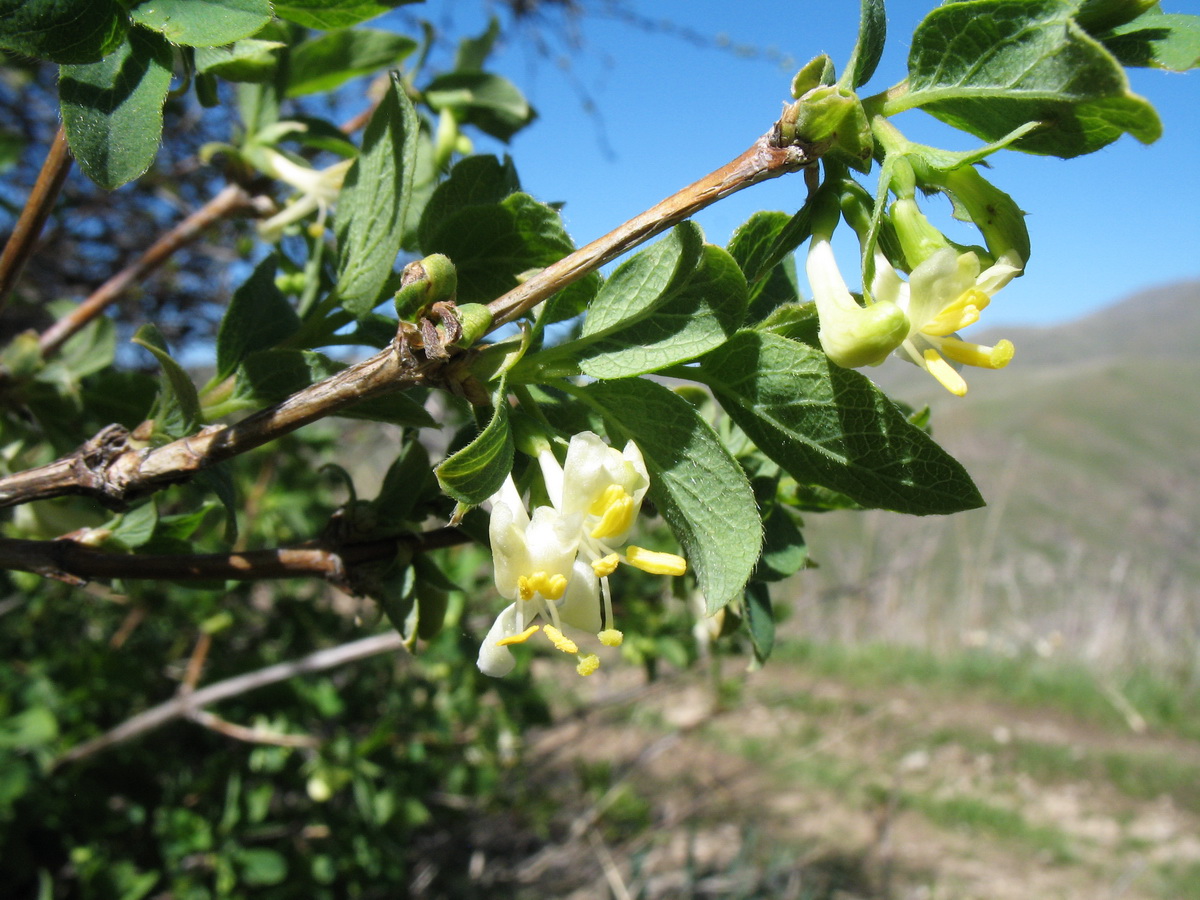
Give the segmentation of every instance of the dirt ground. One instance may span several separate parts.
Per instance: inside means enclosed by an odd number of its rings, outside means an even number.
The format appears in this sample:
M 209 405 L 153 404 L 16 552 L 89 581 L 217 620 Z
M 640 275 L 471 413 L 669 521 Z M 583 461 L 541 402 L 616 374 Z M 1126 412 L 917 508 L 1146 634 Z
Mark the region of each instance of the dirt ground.
M 589 694 L 564 723 L 530 736 L 526 768 L 533 790 L 555 809 L 552 827 L 520 855 L 481 843 L 475 862 L 482 873 L 503 871 L 507 896 L 603 898 L 747 897 L 846 900 L 1028 900 L 1034 898 L 1173 900 L 1200 897 L 1200 744 L 1174 736 L 1099 727 L 1054 709 L 1016 707 L 970 692 L 941 692 L 889 685 L 853 687 L 788 666 L 772 664 L 751 676 L 732 675 L 740 698 L 721 708 L 709 683 L 693 675 L 641 688 L 632 672 L 588 684 Z

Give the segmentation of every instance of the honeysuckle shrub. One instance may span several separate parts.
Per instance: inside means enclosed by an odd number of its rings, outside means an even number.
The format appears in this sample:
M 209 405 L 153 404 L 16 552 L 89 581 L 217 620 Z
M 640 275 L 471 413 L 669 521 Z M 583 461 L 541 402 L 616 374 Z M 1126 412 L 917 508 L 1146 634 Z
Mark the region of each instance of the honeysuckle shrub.
M 1200 55 L 1199 20 L 1141 0 L 969 0 L 935 6 L 913 33 L 906 74 L 877 73 L 886 34 L 883 0 L 863 0 L 857 46 L 844 66 L 818 55 L 795 76 L 784 112 L 738 160 L 579 251 L 554 208 L 522 191 L 517 161 L 473 152 L 480 133 L 505 142 L 535 119 L 519 88 L 487 69 L 497 27 L 462 41 L 451 71 L 428 70 L 431 29 L 404 35 L 371 20 L 400 3 L 357 0 L 28 0 L 0 3 L 0 46 L 10 63 L 57 65 L 62 133 L 0 260 L 4 300 L 42 305 L 54 324 L 16 334 L 0 352 L 0 610 L 0 860 L 19 897 L 393 896 L 403 884 L 469 892 L 471 840 L 482 812 L 500 804 L 543 826 L 547 815 L 515 777 L 523 733 L 597 669 L 683 667 L 717 653 L 768 661 L 782 598 L 774 586 L 809 564 L 801 515 L 875 507 L 917 515 L 952 514 L 984 503 L 966 470 L 931 438 L 926 417 L 883 393 L 860 368 L 911 363 L 970 403 L 964 367 L 1004 368 L 1020 347 L 980 345 L 960 336 L 1031 263 L 1022 203 L 986 180 L 1007 151 L 1075 158 L 1127 135 L 1150 143 L 1162 130 L 1153 106 L 1130 90 L 1125 67 L 1194 68 Z M 197 154 L 212 175 L 213 199 L 147 251 L 134 270 L 79 304 L 44 297 L 18 277 L 69 164 L 110 191 L 152 172 L 167 100 L 209 110 L 228 133 Z M 119 322 L 136 347 L 118 348 L 115 299 L 202 237 L 205 225 L 233 215 L 255 218 L 254 237 L 223 249 L 239 277 L 211 346 L 170 347 L 154 322 Z M 687 217 L 738 188 L 786 174 L 808 184 L 800 209 L 756 212 L 721 248 Z M 979 140 L 960 153 L 909 142 L 892 117 L 919 108 Z M 980 237 L 967 246 L 946 237 L 924 211 L 939 193 Z M 335 123 L 326 114 L 339 90 L 371 98 L 366 115 Z M 853 230 L 861 252 L 838 259 L 831 238 L 839 227 Z

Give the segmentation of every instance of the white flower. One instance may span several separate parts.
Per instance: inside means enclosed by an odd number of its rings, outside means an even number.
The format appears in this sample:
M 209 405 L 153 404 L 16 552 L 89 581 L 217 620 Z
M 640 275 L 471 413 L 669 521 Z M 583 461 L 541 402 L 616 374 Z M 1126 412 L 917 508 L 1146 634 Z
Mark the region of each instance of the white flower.
M 539 507 L 529 516 L 510 475 L 494 499 L 489 530 L 493 555 L 496 585 L 501 595 L 513 601 L 497 618 L 481 648 L 478 667 L 487 674 L 499 677 L 508 673 L 515 664 L 508 645 L 522 642 L 538 630 L 533 620 L 544 618 L 549 628 L 560 630 L 559 608 L 573 574 L 579 536 L 579 523 L 563 517 L 554 507 Z
M 265 148 L 264 167 L 268 174 L 290 185 L 298 191 L 298 197 L 292 200 L 285 209 L 259 224 L 260 234 L 268 240 L 277 240 L 286 226 L 302 219 L 316 211 L 319 217 L 312 227 L 317 235 L 324 230 L 325 217 L 340 193 L 346 173 L 353 163 L 352 159 L 343 160 L 324 169 L 318 170 L 295 162 L 283 154 L 271 148 Z
M 613 625 L 612 599 L 608 579 L 621 560 L 651 573 L 681 575 L 687 570 L 684 558 L 631 546 L 617 550 L 631 530 L 650 482 L 642 455 L 632 441 L 621 452 L 608 446 L 596 434 L 585 432 L 572 437 L 564 465 L 560 465 L 547 444 L 538 456 L 550 506 L 540 506 L 530 518 L 510 476 L 492 501 L 490 533 L 498 591 L 515 602 L 501 612 L 480 649 L 479 668 L 488 675 L 501 676 L 511 670 L 514 662 L 508 646 L 525 641 L 540 629 L 532 622 L 540 617 L 546 624 L 541 628 L 558 650 L 577 655 L 579 674 L 592 674 L 600 664 L 597 655 L 580 653 L 577 644 L 562 633 L 563 624 L 595 634 L 605 646 L 619 646 L 624 636 Z
M 1013 345 L 1005 339 L 991 347 L 964 341 L 955 333 L 974 323 L 995 294 L 1022 271 L 1023 263 L 1013 250 L 1003 254 L 995 264 L 982 271 L 979 257 L 973 252 L 957 253 L 953 248 L 944 248 L 932 254 L 914 269 L 906 284 L 882 253 L 876 253 L 872 291 L 877 300 L 894 303 L 908 315 L 909 331 L 895 354 L 925 369 L 953 394 L 963 396 L 968 387 L 957 369 L 961 364 L 996 369 L 1005 367 L 1013 357 Z

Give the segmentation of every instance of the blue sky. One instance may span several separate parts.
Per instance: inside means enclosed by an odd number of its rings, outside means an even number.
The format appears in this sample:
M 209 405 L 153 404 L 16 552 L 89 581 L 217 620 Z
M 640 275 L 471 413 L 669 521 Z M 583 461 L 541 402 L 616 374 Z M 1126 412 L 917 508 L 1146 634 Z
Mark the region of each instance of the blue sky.
M 606 0 L 590 0 L 577 26 L 583 46 L 570 52 L 556 41 L 548 58 L 537 55 L 526 41 L 513 39 L 499 50 L 492 64 L 524 90 L 541 117 L 509 146 L 526 190 L 542 200 L 563 202 L 567 226 L 578 243 L 586 243 L 734 157 L 771 126 L 786 99 L 794 70 L 816 53 L 828 52 L 839 66 L 847 58 L 856 33 L 858 3 L 851 0 L 739 0 L 627 0 L 621 5 L 659 27 L 647 29 L 605 14 Z M 1200 177 L 1196 162 L 1200 140 L 1200 73 L 1131 72 L 1132 88 L 1155 104 L 1164 122 L 1164 138 L 1147 147 L 1127 136 L 1097 154 L 1070 161 L 1005 152 L 992 157 L 991 179 L 1026 208 L 1034 251 L 1025 276 L 1006 288 L 985 314 L 984 324 L 1050 324 L 1071 320 L 1142 288 L 1200 275 Z M 801 177 L 789 176 L 750 188 L 697 216 L 710 241 L 724 245 L 733 229 L 757 209 L 796 211 L 804 197 Z M 912 28 L 935 3 L 894 0 L 888 3 L 889 46 L 869 91 L 880 90 L 901 79 Z M 478 0 L 433 0 L 406 10 L 466 33 L 487 23 Z M 910 138 L 958 150 L 975 146 L 973 137 L 945 128 L 917 110 L 894 120 Z M 1164 0 L 1165 11 L 1200 13 L 1199 0 Z M 716 45 L 721 41 L 757 49 L 756 56 L 739 55 Z M 675 32 L 685 28 L 706 39 L 701 47 Z M 584 94 L 594 102 L 598 118 L 584 109 Z

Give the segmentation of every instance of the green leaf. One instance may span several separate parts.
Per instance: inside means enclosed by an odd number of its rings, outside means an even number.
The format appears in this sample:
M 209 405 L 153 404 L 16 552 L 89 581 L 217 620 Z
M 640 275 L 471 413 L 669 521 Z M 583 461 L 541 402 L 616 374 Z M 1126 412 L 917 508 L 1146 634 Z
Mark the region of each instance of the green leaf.
M 308 28 L 327 30 L 349 27 L 383 14 L 389 10 L 419 0 L 277 0 L 274 4 L 275 15 Z
M 514 445 L 510 427 L 506 379 L 502 377 L 494 395 L 493 414 L 487 426 L 469 444 L 446 459 L 435 470 L 439 483 L 446 494 L 461 503 L 473 506 L 481 504 L 498 490 L 513 469 Z
M 733 233 L 727 248 L 742 270 L 748 283 L 748 297 L 749 305 L 746 320 L 752 322 L 759 320 L 781 305 L 798 302 L 801 298 L 794 260 L 790 251 L 780 258 L 775 247 L 793 217 L 781 211 L 763 211 L 755 213 Z
M 775 622 L 769 590 L 766 584 L 756 581 L 748 585 L 744 596 L 743 607 L 748 631 L 757 661 L 761 663 L 766 661 L 772 652 L 775 640 Z
M 266 848 L 241 848 L 238 853 L 238 861 L 241 868 L 242 881 L 249 886 L 268 886 L 280 884 L 286 879 L 288 870 L 287 858 L 277 851 Z
M 44 706 L 35 706 L 0 720 L 0 749 L 8 750 L 12 749 L 25 750 L 51 743 L 59 736 L 59 727 L 52 711 Z
M 861 0 L 860 24 L 857 41 L 848 64 L 841 80 L 848 89 L 855 90 L 870 80 L 882 56 L 886 38 L 886 20 L 884 0 Z
M 914 34 L 909 59 L 909 92 L 884 105 L 888 114 L 918 106 L 947 123 L 992 142 L 1029 122 L 1038 122 L 1043 126 L 1013 143 L 1013 149 L 1068 158 L 1092 152 L 1128 133 L 1147 144 L 1161 135 L 1161 124 L 1151 104 L 1131 91 L 1123 67 L 1073 20 L 1074 5 L 1066 0 L 970 0 L 937 7 L 923 20 Z
M 580 397 L 603 414 L 611 440 L 633 439 L 643 454 L 651 479 L 649 496 L 679 541 L 705 599 L 710 615 L 740 596 L 760 555 L 762 531 L 753 492 L 742 470 L 701 415 L 686 400 L 660 384 L 641 378 L 590 384 L 580 390 Z
M 228 466 L 224 462 L 210 466 L 196 473 L 195 479 L 197 483 L 214 494 L 220 502 L 225 515 L 225 525 L 224 538 L 227 543 L 232 544 L 236 541 L 238 534 L 238 514 L 240 510 L 235 487 Z
M 95 63 L 110 53 L 123 42 L 128 29 L 128 12 L 118 0 L 0 0 L 0 48 L 66 65 Z
M 431 470 L 428 453 L 422 444 L 416 441 L 407 443 L 401 453 L 393 462 L 386 473 L 376 498 L 371 501 L 371 508 L 378 520 L 386 524 L 401 524 L 410 518 L 431 476 Z
M 571 252 L 574 246 L 563 225 L 560 214 L 554 209 L 523 193 L 512 193 L 496 204 L 467 206 L 445 218 L 423 246 L 427 253 L 443 253 L 453 261 L 457 270 L 459 303 L 487 303 L 517 285 L 523 272 L 547 266 Z M 430 205 L 439 199 L 436 193 Z
M 583 330 L 583 336 L 607 333 L 624 324 L 642 319 L 683 288 L 700 263 L 704 249 L 703 232 L 694 222 L 686 222 L 675 227 L 663 238 L 647 249 L 638 253 L 621 265 L 605 283 L 589 311 Z
M 334 31 L 300 44 L 290 52 L 286 96 L 293 97 L 333 90 L 352 78 L 372 73 L 381 68 L 398 64 L 416 48 L 416 42 L 408 37 L 384 31 L 368 29 Z
M 196 47 L 213 47 L 229 44 L 256 33 L 271 20 L 271 0 L 148 0 L 133 7 L 130 14 L 135 23 L 160 33 L 172 43 Z
M 963 467 L 922 431 L 909 423 L 902 412 L 862 374 L 834 365 L 820 350 L 770 334 L 743 331 L 704 359 L 696 377 L 710 387 L 725 410 L 759 448 L 799 482 L 813 483 L 842 492 L 863 505 L 919 515 L 951 513 L 984 505 L 980 495 Z
M 231 374 L 250 352 L 273 347 L 300 329 L 300 320 L 290 304 L 275 285 L 276 257 L 271 255 L 259 263 L 252 274 L 234 293 L 219 326 L 216 351 L 217 363 L 216 378 L 221 379 Z
M 115 323 L 108 317 L 99 317 L 93 319 L 63 345 L 62 350 L 46 364 L 46 371 L 62 367 L 73 381 L 100 371 L 112 363 L 116 354 L 117 332 Z M 76 308 L 72 302 L 69 307 Z
M 519 89 L 505 78 L 491 73 L 457 71 L 438 76 L 422 91 L 426 101 L 434 110 L 451 109 L 460 123 L 470 124 L 505 143 L 517 132 L 529 124 L 536 115 Z
M 490 54 L 501 32 L 499 20 L 493 16 L 489 20 L 488 28 L 477 37 L 461 39 L 459 42 L 453 67 L 453 71 L 481 71 L 486 60 Z
M 1104 45 L 1123 65 L 1131 67 L 1151 67 L 1181 72 L 1200 66 L 1200 16 L 1179 14 L 1158 14 L 1148 13 L 1117 28 L 1100 38 Z
M 138 29 L 130 33 L 129 39 L 101 61 L 92 64 L 63 66 L 60 73 L 59 91 L 64 127 L 71 151 L 86 174 L 101 187 L 112 190 L 139 176 L 149 168 L 157 152 L 162 130 L 162 109 L 171 82 L 173 58 L 171 48 L 161 36 Z
M 133 550 L 145 545 L 152 537 L 158 521 L 158 512 L 154 497 L 117 517 L 114 523 L 109 526 L 111 530 L 111 540 L 124 549 Z
M 616 277 L 604 285 L 591 308 L 593 314 L 606 300 L 625 308 L 640 306 L 644 312 L 637 316 L 626 316 L 605 331 L 597 332 L 590 326 L 595 317 L 591 313 L 585 321 L 581 367 L 585 374 L 598 378 L 619 378 L 646 373 L 691 360 L 723 344 L 741 324 L 747 304 L 747 286 L 740 268 L 728 252 L 714 245 L 704 245 L 698 266 L 678 288 L 660 296 L 653 306 L 638 303 L 636 298 L 610 295 L 606 290 Z
M 164 339 L 156 326 L 147 323 L 138 329 L 131 341 L 148 350 L 155 356 L 163 370 L 164 376 L 160 384 L 159 392 L 149 418 L 154 420 L 156 433 L 163 434 L 173 439 L 193 432 L 200 421 L 200 404 L 195 386 L 182 366 L 171 357 Z
M 764 543 L 762 554 L 754 573 L 754 579 L 761 581 L 778 581 L 788 577 L 805 567 L 808 561 L 807 545 L 800 530 L 788 508 L 778 503 L 773 503 L 763 519 Z
M 418 242 L 425 256 L 435 252 L 432 247 L 443 239 L 441 232 L 450 230 L 445 225 L 455 214 L 473 207 L 495 205 L 520 189 L 520 184 L 511 160 L 507 158 L 502 162 L 493 155 L 468 157 L 455 165 L 448 178 L 434 190 L 423 211 L 418 228 Z
M 382 293 L 402 244 L 405 211 L 413 181 L 419 121 L 398 75 L 393 72 L 388 90 L 366 128 L 361 154 L 347 174 L 338 202 L 336 228 L 339 252 L 339 267 L 336 290 L 345 308 L 359 317 L 368 313 L 383 299 Z
M 282 19 L 322 31 L 330 31 L 336 28 L 347 28 L 383 14 L 399 6 L 414 4 L 421 0 L 275 0 L 275 14 Z
M 814 302 L 798 304 L 788 304 L 778 307 L 768 316 L 754 326 L 755 330 L 774 334 L 807 344 L 812 347 L 819 348 L 819 319 Z
M 287 45 L 281 42 L 255 39 L 244 39 L 226 47 L 196 48 L 194 55 L 195 64 L 198 72 L 212 74 L 233 82 L 260 82 L 269 80 L 273 75 L 279 60 L 278 51 Z

